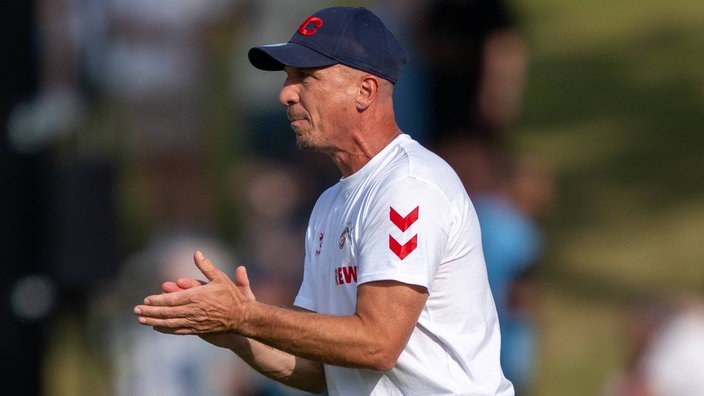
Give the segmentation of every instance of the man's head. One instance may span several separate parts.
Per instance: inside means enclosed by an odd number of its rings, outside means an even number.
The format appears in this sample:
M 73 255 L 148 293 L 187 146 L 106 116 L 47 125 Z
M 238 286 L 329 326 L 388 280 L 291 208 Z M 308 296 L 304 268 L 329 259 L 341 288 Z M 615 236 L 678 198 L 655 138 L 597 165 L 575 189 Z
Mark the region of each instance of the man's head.
M 330 66 L 308 69 L 285 66 L 287 76 L 279 96 L 279 101 L 287 107 L 287 116 L 291 122 L 290 126 L 296 134 L 297 144 L 300 149 L 327 152 L 334 151 L 347 142 L 351 130 L 358 130 L 360 126 L 370 123 L 374 124 L 379 120 L 378 113 L 386 109 L 388 118 L 393 116 L 391 94 L 393 87 L 392 83 L 367 72 L 352 68 L 341 63 Z
M 319 11 L 305 19 L 287 43 L 283 43 L 256 47 L 249 50 L 249 61 L 258 69 L 270 71 L 283 70 L 286 66 L 300 68 L 317 68 L 337 64 L 341 64 L 370 73 L 394 83 L 398 81 L 403 67 L 408 61 L 408 54 L 379 18 L 366 8 L 344 7 L 330 7 Z

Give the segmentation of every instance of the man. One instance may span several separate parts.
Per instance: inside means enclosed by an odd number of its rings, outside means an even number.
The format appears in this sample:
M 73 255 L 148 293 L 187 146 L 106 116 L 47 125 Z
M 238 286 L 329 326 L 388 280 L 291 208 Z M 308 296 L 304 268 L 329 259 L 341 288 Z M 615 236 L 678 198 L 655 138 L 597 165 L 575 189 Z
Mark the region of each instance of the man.
M 198 335 L 215 345 L 232 350 L 259 372 L 284 384 L 311 392 L 328 391 L 331 395 L 513 395 L 512 385 L 503 375 L 499 362 L 500 337 L 495 306 L 488 284 L 476 213 L 458 177 L 447 164 L 400 131 L 393 115 L 392 90 L 409 56 L 378 18 L 365 8 L 334 7 L 321 10 L 305 20 L 288 43 L 251 48 L 248 58 L 255 67 L 265 70 L 284 70 L 287 76 L 278 100 L 286 106 L 299 149 L 325 152 L 342 172 L 342 180 L 322 194 L 312 212 L 307 230 L 304 278 L 294 304 L 303 310 L 292 310 L 256 303 L 244 267 L 236 269 L 234 283 L 198 251 L 193 258 L 209 282 L 186 279 L 164 283 L 162 295 L 149 296 L 135 309 L 139 322 L 166 333 Z

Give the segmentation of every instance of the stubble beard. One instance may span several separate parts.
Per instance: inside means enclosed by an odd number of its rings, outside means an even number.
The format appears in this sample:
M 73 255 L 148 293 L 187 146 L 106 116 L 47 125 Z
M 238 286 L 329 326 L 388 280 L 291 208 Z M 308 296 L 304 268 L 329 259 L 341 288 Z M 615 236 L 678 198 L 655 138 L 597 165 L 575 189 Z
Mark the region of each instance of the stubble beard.
M 291 127 L 296 137 L 296 145 L 299 150 L 304 151 L 315 151 L 315 146 L 311 142 L 310 124 L 306 126 L 309 128 L 301 128 L 301 126 L 294 126 L 292 121 Z M 287 116 L 289 120 L 302 120 L 306 118 L 300 116 L 296 116 L 289 107 L 287 111 Z
M 316 137 L 314 132 L 309 128 L 292 128 L 296 136 L 296 145 L 299 150 L 306 152 L 317 152 L 321 151 L 319 146 L 316 142 Z
M 304 141 L 300 139 L 297 137 L 296 141 L 296 145 L 299 150 L 305 152 L 315 151 L 313 147 L 312 147 Z

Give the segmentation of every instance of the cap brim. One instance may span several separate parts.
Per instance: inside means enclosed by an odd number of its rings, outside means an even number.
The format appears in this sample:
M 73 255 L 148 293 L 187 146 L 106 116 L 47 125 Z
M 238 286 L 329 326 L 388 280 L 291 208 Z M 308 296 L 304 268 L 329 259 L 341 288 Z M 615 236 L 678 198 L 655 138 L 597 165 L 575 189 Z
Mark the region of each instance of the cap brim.
M 303 45 L 289 42 L 284 43 L 254 47 L 249 50 L 248 57 L 251 64 L 258 69 L 268 71 L 274 71 L 283 70 L 285 66 L 301 68 L 312 68 L 329 66 L 340 62 L 321 54 Z

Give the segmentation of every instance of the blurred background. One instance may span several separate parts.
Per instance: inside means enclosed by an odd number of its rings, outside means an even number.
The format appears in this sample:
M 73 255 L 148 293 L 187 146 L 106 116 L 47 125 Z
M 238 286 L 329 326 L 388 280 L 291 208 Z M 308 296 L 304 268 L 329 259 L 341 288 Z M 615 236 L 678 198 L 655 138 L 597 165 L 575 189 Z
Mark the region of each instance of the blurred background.
M 159 292 L 161 281 L 193 275 L 192 252 L 200 248 L 226 272 L 245 263 L 258 301 L 290 305 L 301 277 L 305 222 L 316 196 L 340 177 L 326 157 L 298 152 L 277 94 L 284 75 L 254 70 L 245 58 L 248 47 L 287 40 L 304 17 L 328 5 L 365 5 L 379 14 L 409 50 L 412 59 L 396 89 L 396 111 L 403 130 L 440 154 L 456 168 L 476 204 L 482 226 L 490 280 L 501 319 L 504 368 L 521 395 L 704 395 L 701 374 L 683 367 L 704 368 L 703 302 L 704 283 L 704 3 L 697 0 L 528 1 L 432 0 L 345 1 L 301 0 L 9 0 L 2 3 L 0 122 L 0 252 L 5 262 L 0 273 L 2 381 L 19 395 L 281 395 L 298 394 L 264 380 L 226 351 L 217 350 L 194 338 L 162 335 L 137 325 L 130 309 L 146 295 Z M 674 391 L 684 383 L 691 393 Z

